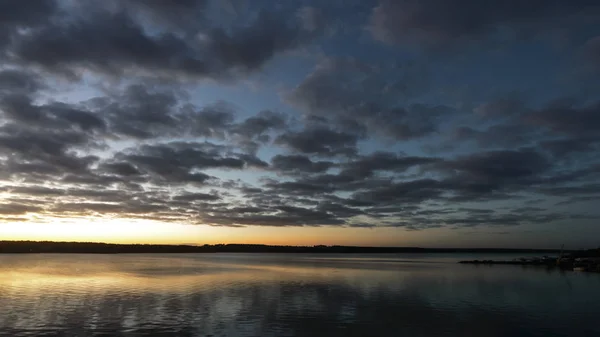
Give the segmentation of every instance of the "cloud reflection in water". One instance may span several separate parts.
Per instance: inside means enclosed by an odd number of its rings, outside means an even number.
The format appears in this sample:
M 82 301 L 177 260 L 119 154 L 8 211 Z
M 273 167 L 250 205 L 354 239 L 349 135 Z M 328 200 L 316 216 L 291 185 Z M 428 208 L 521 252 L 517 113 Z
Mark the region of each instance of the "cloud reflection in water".
M 73 336 L 86 335 L 137 336 L 384 336 L 397 335 L 420 336 L 532 336 L 543 332 L 545 336 L 571 336 L 599 333 L 592 313 L 600 311 L 600 305 L 588 299 L 600 295 L 598 276 L 569 275 L 517 268 L 478 268 L 447 263 L 424 263 L 406 262 L 406 258 L 369 259 L 368 263 L 355 259 L 325 259 L 308 256 L 255 255 L 251 256 L 210 254 L 169 256 L 13 255 L 0 257 L 0 336 Z M 564 281 L 568 276 L 571 287 Z

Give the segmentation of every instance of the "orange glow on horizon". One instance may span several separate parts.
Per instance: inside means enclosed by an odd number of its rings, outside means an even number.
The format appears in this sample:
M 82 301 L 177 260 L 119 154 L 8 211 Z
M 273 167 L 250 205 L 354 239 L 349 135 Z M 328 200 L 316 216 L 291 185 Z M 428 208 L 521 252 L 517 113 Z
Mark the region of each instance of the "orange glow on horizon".
M 124 244 L 182 244 L 197 245 L 222 243 L 312 246 L 317 245 L 388 246 L 449 247 L 504 247 L 510 244 L 508 236 L 500 238 L 486 236 L 484 232 L 480 235 L 466 235 L 459 231 L 441 228 L 418 231 L 411 231 L 401 228 L 359 228 L 328 226 L 316 227 L 275 227 L 259 226 L 237 227 L 221 227 L 205 225 L 192 225 L 135 219 L 73 218 L 67 219 L 59 218 L 40 221 L 12 222 L 0 223 L 0 240 L 61 241 L 98 242 Z
M 414 236 L 409 232 L 400 229 L 386 228 L 374 229 L 339 227 L 265 227 L 259 226 L 237 227 L 219 227 L 204 225 L 191 225 L 134 219 L 109 219 L 75 218 L 73 219 L 57 219 L 50 221 L 39 222 L 31 221 L 0 224 L 0 240 L 63 241 L 103 242 L 110 243 L 173 244 L 200 244 L 237 243 L 283 245 L 351 245 L 374 246 L 394 246 L 408 244 L 407 240 Z
M 0 225 L 0 235 L 3 239 L 22 240 L 77 241 L 86 241 L 116 243 L 177 243 L 182 238 L 189 238 L 191 243 L 199 240 L 202 233 L 207 231 L 206 226 L 201 232 L 196 228 L 192 231 L 185 226 L 144 220 L 122 219 L 102 219 L 76 218 L 74 219 L 60 219 L 49 222 L 31 222 L 8 223 Z M 189 235 L 195 233 L 195 238 Z

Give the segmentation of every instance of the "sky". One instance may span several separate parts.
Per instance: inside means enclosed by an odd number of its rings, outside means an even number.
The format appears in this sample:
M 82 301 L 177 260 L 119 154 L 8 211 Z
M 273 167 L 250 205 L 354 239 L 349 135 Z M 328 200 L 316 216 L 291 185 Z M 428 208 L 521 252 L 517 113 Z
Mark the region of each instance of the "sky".
M 274 0 L 110 0 L 102 1 L 48 0 L 0 1 L 0 239 L 206 244 L 219 243 L 450 247 L 583 248 L 600 246 L 600 55 L 600 3 L 595 0 L 419 0 Z

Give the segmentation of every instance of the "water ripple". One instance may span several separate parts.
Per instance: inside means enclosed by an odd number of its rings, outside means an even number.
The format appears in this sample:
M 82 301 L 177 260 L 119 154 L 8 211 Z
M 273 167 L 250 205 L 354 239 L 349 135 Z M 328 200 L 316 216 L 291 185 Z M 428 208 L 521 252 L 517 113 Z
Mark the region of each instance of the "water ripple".
M 83 255 L 13 255 L 0 257 L 0 336 L 326 336 L 517 336 L 600 336 L 596 319 L 600 304 L 592 299 L 600 298 L 600 275 L 584 276 L 502 266 L 484 268 L 456 265 L 438 257 L 430 258 L 335 256 L 210 254 L 204 255 L 183 255 L 129 255 L 107 256 Z

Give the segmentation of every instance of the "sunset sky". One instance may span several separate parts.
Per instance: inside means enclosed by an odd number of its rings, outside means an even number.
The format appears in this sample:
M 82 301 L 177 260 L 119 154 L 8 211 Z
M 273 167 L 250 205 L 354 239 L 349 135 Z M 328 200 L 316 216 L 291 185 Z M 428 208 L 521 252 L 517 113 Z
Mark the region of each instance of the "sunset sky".
M 210 243 L 321 244 L 444 247 L 569 247 L 574 249 L 600 246 L 600 2 L 595 0 L 397 0 L 221 0 L 88 0 L 0 1 L 0 240 L 49 240 L 201 244 Z

